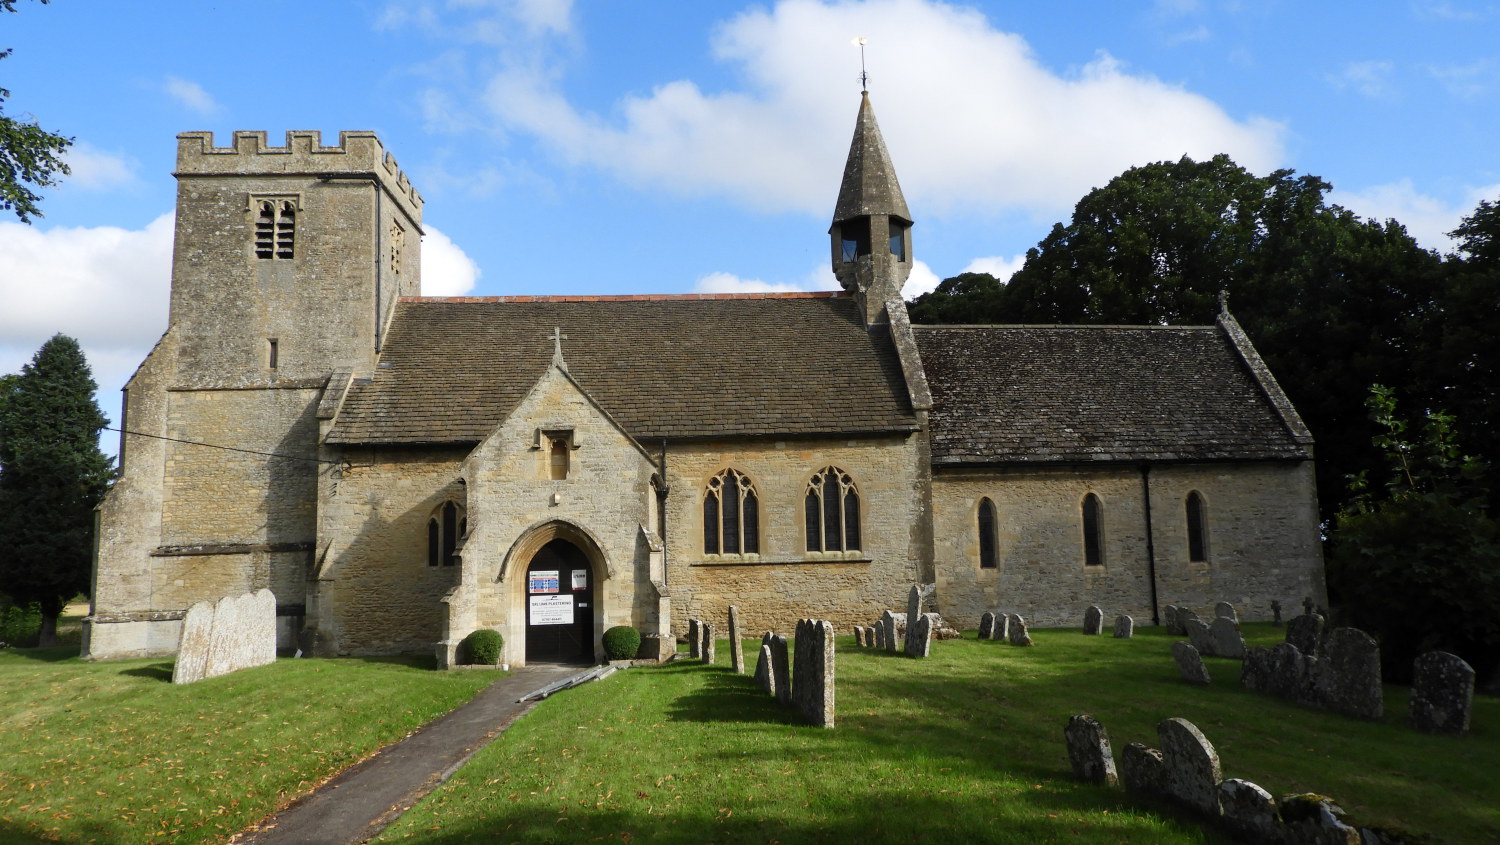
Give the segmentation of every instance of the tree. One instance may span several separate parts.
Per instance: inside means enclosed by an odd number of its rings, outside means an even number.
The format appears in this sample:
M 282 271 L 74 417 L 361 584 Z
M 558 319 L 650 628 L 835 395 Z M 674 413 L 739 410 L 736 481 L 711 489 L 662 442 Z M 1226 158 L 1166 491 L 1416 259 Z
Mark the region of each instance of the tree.
M 933 314 L 940 321 L 966 322 L 969 311 L 1006 323 L 1206 324 L 1214 321 L 1219 291 L 1229 291 L 1232 309 L 1317 439 L 1319 492 L 1323 513 L 1330 518 L 1346 498 L 1345 478 L 1381 462 L 1369 439 L 1376 433 L 1364 412 L 1363 398 L 1370 383 L 1394 384 L 1405 394 L 1428 385 L 1416 378 L 1415 350 L 1432 341 L 1443 260 L 1419 247 L 1397 222 L 1369 222 L 1323 200 L 1330 186 L 1317 177 L 1281 170 L 1260 178 L 1221 155 L 1200 163 L 1189 158 L 1132 168 L 1079 200 L 1069 225 L 1056 224 L 1000 293 L 937 289 L 914 306 L 914 320 Z
M 22 223 L 29 223 L 32 217 L 42 216 L 38 207 L 41 197 L 33 189 L 58 185 L 57 177 L 69 174 L 70 170 L 62 155 L 74 139 L 42 129 L 37 123 L 20 120 L 5 115 L 3 105 L 10 92 L 0 87 L 0 210 L 12 211 Z M 0 11 L 15 12 L 15 0 L 0 0 Z M 2 49 L 0 55 L 1 61 L 12 53 L 12 49 Z
M 0 582 L 11 599 L 22 605 L 34 601 L 41 604 L 43 617 L 41 645 L 56 644 L 56 621 L 68 599 L 88 590 L 93 548 L 93 511 L 107 489 L 112 473 L 112 461 L 97 448 L 98 433 L 108 422 L 94 401 L 95 383 L 77 340 L 59 334 L 45 343 L 19 374 L 0 380 Z

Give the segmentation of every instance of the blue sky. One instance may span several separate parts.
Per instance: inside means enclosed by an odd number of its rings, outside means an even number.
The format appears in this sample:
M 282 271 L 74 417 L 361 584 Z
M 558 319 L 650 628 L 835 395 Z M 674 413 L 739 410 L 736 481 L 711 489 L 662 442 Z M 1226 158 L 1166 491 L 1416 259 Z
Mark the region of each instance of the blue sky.
M 571 3 L 566 0 L 348 0 L 166 3 L 149 0 L 22 0 L 17 14 L 0 16 L 0 46 L 16 50 L 0 67 L 6 113 L 76 137 L 71 180 L 46 194 L 43 218 L 30 227 L 0 220 L 0 372 L 16 371 L 48 336 L 60 330 L 81 338 L 97 372 L 105 413 L 118 420 L 117 390 L 165 327 L 176 133 L 211 129 L 223 143 L 232 130 L 320 129 L 330 142 L 341 129 L 375 129 L 425 197 L 424 285 L 431 294 L 591 294 L 828 288 L 826 232 L 858 102 L 859 53 L 849 39 L 866 36 L 871 96 L 915 219 L 913 293 L 969 268 L 1005 274 L 1085 192 L 1136 164 L 1223 152 L 1260 174 L 1280 167 L 1318 175 L 1335 185 L 1331 199 L 1367 217 L 1400 219 L 1425 246 L 1447 252 L 1446 233 L 1482 199 L 1500 199 L 1500 1 L 1380 0 L 1358 4 L 1243 0 L 934 3 L 923 0 Z

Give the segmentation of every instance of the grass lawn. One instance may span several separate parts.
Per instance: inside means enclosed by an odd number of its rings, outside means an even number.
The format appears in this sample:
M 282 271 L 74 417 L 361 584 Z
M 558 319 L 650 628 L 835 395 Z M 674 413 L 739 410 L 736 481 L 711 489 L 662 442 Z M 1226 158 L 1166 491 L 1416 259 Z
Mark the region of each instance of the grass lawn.
M 1122 792 L 1073 782 L 1061 733 L 1070 714 L 1089 712 L 1106 725 L 1118 756 L 1131 740 L 1156 746 L 1155 723 L 1173 715 L 1193 721 L 1219 750 L 1225 776 L 1251 779 L 1275 795 L 1307 791 L 1332 795 L 1361 822 L 1405 827 L 1453 844 L 1500 841 L 1500 700 L 1478 699 L 1472 735 L 1459 739 L 1422 735 L 1405 727 L 1407 689 L 1388 686 L 1384 722 L 1367 723 L 1244 691 L 1238 685 L 1238 661 L 1209 659 L 1215 685 L 1203 689 L 1182 683 L 1168 651 L 1175 638 L 1149 627 L 1127 642 L 1065 630 L 1035 630 L 1032 650 L 970 639 L 934 643 L 932 658 L 918 661 L 856 648 L 849 637 L 839 638 L 836 729 L 812 729 L 762 695 L 751 679 L 727 671 L 728 643 L 720 643 L 716 668 L 688 662 L 627 671 L 549 699 L 479 754 L 449 782 L 386 831 L 380 842 L 854 842 L 1179 843 L 1223 841 L 1194 824 L 1127 801 Z M 1244 626 L 1250 644 L 1273 645 L 1283 632 L 1266 624 Z
M 0 651 L 0 831 L 0 842 L 196 843 L 221 841 L 254 823 L 306 789 L 463 702 L 500 675 L 498 671 L 432 672 L 431 661 L 283 659 L 274 664 L 188 685 L 172 686 L 170 659 L 88 663 L 78 660 L 74 647 Z

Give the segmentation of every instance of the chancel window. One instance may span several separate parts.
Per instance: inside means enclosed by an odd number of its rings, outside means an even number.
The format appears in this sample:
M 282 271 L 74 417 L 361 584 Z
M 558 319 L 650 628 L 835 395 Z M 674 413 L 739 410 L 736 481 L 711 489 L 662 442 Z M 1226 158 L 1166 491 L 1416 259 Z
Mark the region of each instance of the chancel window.
M 458 562 L 457 549 L 458 541 L 464 536 L 467 526 L 463 508 L 450 500 L 444 503 L 435 510 L 428 522 L 428 566 L 454 566 Z
M 805 493 L 805 514 L 806 548 L 809 552 L 855 551 L 861 549 L 860 526 L 860 503 L 859 494 L 850 475 L 837 467 L 829 466 L 812 475 Z
M 1081 506 L 1084 548 L 1084 561 L 1086 566 L 1100 566 L 1104 565 L 1103 552 L 1103 539 L 1102 504 L 1096 494 L 1088 493 L 1084 498 Z
M 704 530 L 704 553 L 713 555 L 724 554 L 759 554 L 759 528 L 758 495 L 752 481 L 740 471 L 727 469 L 711 478 L 705 490 L 703 506 Z
M 1191 562 L 1208 562 L 1208 546 L 1206 504 L 1203 497 L 1196 491 L 1191 491 L 1185 501 L 1189 556 Z
M 997 567 L 997 561 L 996 508 L 992 500 L 984 498 L 979 502 L 978 517 L 978 527 L 979 557 L 980 567 L 984 569 L 992 569 Z
M 254 201 L 253 210 L 255 214 L 254 233 L 254 250 L 258 259 L 293 259 L 295 255 L 297 204 L 295 200 L 288 198 L 259 198 Z

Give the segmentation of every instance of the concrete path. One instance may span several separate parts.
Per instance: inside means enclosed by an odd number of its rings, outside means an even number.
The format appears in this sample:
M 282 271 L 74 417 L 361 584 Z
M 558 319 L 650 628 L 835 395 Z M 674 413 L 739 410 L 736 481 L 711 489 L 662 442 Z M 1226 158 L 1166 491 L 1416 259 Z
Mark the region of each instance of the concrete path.
M 476 694 L 474 699 L 343 772 L 251 830 L 237 835 L 231 842 L 246 845 L 346 845 L 366 842 L 457 771 L 470 757 L 538 702 L 517 703 L 517 699 L 555 682 L 587 670 L 583 667 L 563 665 L 533 665 L 520 668 Z

